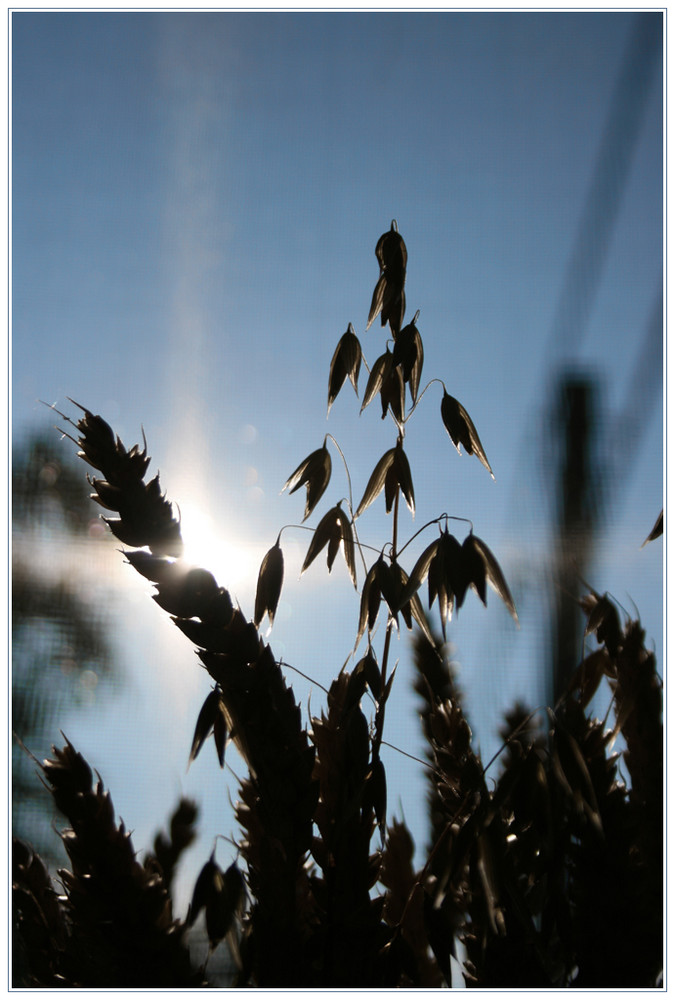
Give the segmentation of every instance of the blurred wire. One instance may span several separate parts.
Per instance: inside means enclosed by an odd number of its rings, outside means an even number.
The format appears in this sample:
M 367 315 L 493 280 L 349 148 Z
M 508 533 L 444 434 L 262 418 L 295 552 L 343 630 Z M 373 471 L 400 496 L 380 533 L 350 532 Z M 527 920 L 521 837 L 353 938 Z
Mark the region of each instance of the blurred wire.
M 573 248 L 566 269 L 551 328 L 548 351 L 550 360 L 563 354 L 573 357 L 577 355 L 586 332 L 599 285 L 610 241 L 619 211 L 662 46 L 661 17 L 652 13 L 636 14 L 611 99 L 606 122 Z

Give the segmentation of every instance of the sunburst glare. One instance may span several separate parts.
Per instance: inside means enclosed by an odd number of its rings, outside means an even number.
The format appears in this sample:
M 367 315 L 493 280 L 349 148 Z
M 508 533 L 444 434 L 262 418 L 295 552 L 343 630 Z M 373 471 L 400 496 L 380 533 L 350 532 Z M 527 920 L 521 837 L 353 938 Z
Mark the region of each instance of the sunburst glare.
M 184 558 L 187 563 L 209 570 L 214 576 L 219 585 L 229 590 L 235 598 L 243 603 L 253 602 L 261 553 L 257 547 L 241 544 L 228 537 L 203 504 L 198 502 L 181 503 L 181 531 L 184 543 Z

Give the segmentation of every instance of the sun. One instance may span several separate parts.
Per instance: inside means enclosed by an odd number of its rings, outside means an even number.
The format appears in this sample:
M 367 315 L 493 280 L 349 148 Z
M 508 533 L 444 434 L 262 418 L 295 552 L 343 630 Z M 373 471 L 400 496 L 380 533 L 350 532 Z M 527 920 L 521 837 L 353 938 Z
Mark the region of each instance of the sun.
M 186 563 L 208 570 L 213 574 L 219 586 L 227 588 L 234 598 L 247 601 L 253 598 L 261 556 L 255 547 L 240 544 L 223 534 L 221 527 L 201 504 L 181 503 L 181 532 L 184 544 L 183 558 Z

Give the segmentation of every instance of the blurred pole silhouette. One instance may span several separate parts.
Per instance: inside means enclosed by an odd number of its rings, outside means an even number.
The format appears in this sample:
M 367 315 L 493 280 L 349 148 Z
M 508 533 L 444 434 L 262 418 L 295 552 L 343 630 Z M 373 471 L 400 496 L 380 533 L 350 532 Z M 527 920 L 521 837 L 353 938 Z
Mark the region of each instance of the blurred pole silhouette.
M 592 376 L 567 370 L 559 376 L 554 406 L 552 433 L 559 453 L 556 486 L 556 511 L 553 588 L 552 659 L 547 703 L 553 706 L 564 692 L 574 669 L 581 658 L 582 616 L 578 603 L 583 578 L 592 558 L 594 534 L 602 511 L 600 492 L 596 485 L 602 479 L 598 474 L 598 442 L 603 439 L 599 426 L 598 383 Z
M 663 45 L 662 18 L 658 13 L 643 12 L 636 14 L 617 77 L 587 196 L 556 308 L 550 336 L 551 353 L 560 358 L 574 358 L 586 334 L 644 116 L 647 101 Z M 555 531 L 551 673 L 547 681 L 548 704 L 553 705 L 562 693 L 581 654 L 581 615 L 577 602 L 581 580 L 592 559 L 594 535 L 601 512 L 600 492 L 595 486 L 602 481 L 597 464 L 600 442 L 605 452 L 608 446 L 605 431 L 599 427 L 598 381 L 565 368 L 555 383 L 551 416 L 554 449 L 560 453 L 555 490 Z M 647 336 L 651 359 L 657 336 Z M 659 310 L 657 305 L 650 328 L 656 328 Z

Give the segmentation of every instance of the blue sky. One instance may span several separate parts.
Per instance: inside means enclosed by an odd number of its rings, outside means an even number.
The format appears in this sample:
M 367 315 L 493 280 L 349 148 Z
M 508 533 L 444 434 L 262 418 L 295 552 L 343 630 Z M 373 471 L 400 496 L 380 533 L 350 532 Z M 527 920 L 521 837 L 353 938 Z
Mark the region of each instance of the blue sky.
M 370 365 L 385 347 L 380 321 L 364 331 L 378 269 L 374 245 L 395 217 L 408 249 L 407 318 L 417 311 L 426 355 L 422 384 L 437 376 L 471 413 L 497 481 L 474 459 L 457 455 L 440 423 L 440 387 L 431 386 L 410 424 L 406 441 L 419 505 L 414 522 L 401 518 L 405 535 L 444 511 L 468 518 L 499 559 L 519 605 L 520 631 L 492 593 L 487 610 L 471 595 L 449 630 L 469 714 L 486 757 L 494 750 L 499 711 L 518 696 L 537 706 L 542 696 L 544 618 L 538 598 L 549 559 L 551 451 L 545 432 L 555 370 L 564 363 L 582 366 L 600 381 L 604 433 L 625 407 L 661 280 L 663 236 L 662 70 L 660 44 L 602 265 L 588 293 L 589 315 L 576 337 L 554 333 L 556 312 L 578 236 L 634 14 L 614 12 L 466 13 L 127 13 L 14 13 L 12 17 L 12 414 L 14 438 L 52 423 L 39 398 L 67 408 L 67 395 L 105 416 L 129 446 L 145 432 L 165 490 L 181 507 L 184 526 L 250 615 L 259 562 L 282 526 L 302 519 L 303 497 L 278 493 L 295 466 L 331 432 L 341 444 L 359 497 L 376 460 L 394 443 L 393 424 L 379 420 L 376 403 L 361 415 L 351 387 L 344 388 L 326 421 L 327 372 L 337 340 L 352 321 Z M 130 570 L 120 585 L 148 631 L 124 651 L 135 705 L 122 690 L 102 715 L 74 714 L 68 732 L 101 771 L 127 824 L 138 830 L 139 847 L 169 812 L 179 788 L 198 795 L 205 783 L 224 789 L 214 756 L 183 773 L 197 710 L 210 687 L 187 642 L 170 631 Z M 633 611 L 634 601 L 659 658 L 662 650 L 662 542 L 639 549 L 664 501 L 660 355 L 632 397 L 649 404 L 613 453 L 621 465 L 615 478 L 601 477 L 610 499 L 588 581 Z M 330 578 L 321 559 L 297 582 L 308 535 L 292 528 L 283 534 L 290 570 L 271 644 L 275 653 L 327 685 L 351 651 L 359 602 L 337 562 Z M 133 747 L 159 688 L 162 730 L 176 737 L 169 758 L 148 763 L 156 792 L 127 781 L 134 765 L 113 748 L 123 719 Z M 397 645 L 400 670 L 385 737 L 413 754 L 420 750 L 405 637 Z M 424 842 L 420 767 L 391 758 L 390 810 L 404 814 Z M 390 528 L 375 506 L 360 521 L 360 537 L 380 547 Z M 298 699 L 317 713 L 321 691 L 289 672 Z M 312 523 L 347 490 L 336 460 L 333 484 Z M 171 686 L 157 681 L 165 661 L 173 659 Z M 219 534 L 204 548 L 203 528 L 211 522 Z M 207 811 L 205 836 L 223 821 Z M 590 244 L 583 273 L 588 278 L 594 261 Z

